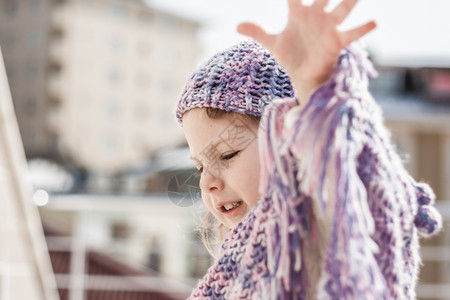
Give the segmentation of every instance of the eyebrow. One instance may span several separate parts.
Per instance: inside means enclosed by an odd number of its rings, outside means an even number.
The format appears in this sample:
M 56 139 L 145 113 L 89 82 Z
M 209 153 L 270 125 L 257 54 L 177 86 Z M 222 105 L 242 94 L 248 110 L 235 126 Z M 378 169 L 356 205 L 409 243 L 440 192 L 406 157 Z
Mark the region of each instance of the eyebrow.
M 207 148 L 204 148 L 201 153 L 202 153 L 206 150 L 204 149 L 210 149 L 208 148 L 213 147 L 217 149 L 220 144 L 225 143 L 230 144 L 229 141 L 232 140 L 236 139 L 236 136 L 232 135 L 232 136 L 229 135 L 225 137 L 221 137 L 222 133 L 220 134 L 219 135 L 219 139 L 213 143 L 212 142 L 207 145 Z M 234 128 L 237 129 L 243 128 L 249 130 L 254 136 L 258 136 L 246 125 L 238 125 L 234 124 Z M 192 156 L 190 156 L 190 159 L 193 160 L 198 160 L 196 157 Z
M 224 138 L 226 139 L 221 138 L 216 141 L 216 142 L 208 144 L 207 148 L 204 148 L 202 152 L 201 153 L 206 149 L 209 149 L 211 147 L 218 148 L 218 146 L 222 143 L 227 142 L 225 141 L 231 138 Z M 191 155 L 190 158 L 192 160 L 199 160 L 196 157 Z

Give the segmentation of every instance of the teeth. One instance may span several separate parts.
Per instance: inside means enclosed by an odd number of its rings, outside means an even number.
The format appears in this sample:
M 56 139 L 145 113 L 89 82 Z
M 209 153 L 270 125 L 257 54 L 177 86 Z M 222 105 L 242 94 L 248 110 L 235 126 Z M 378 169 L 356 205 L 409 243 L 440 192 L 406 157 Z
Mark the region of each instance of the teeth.
M 226 211 L 228 211 L 240 205 L 241 203 L 241 201 L 237 202 L 236 202 L 232 204 L 225 204 L 224 207 Z
M 233 204 L 225 204 L 224 206 L 225 210 L 229 210 L 233 208 L 234 207 Z

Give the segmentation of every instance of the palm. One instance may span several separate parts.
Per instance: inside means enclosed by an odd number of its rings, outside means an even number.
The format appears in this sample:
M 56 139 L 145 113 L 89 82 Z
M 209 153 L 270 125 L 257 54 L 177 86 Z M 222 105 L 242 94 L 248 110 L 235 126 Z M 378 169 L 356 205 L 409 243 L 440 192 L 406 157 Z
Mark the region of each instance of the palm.
M 298 94 L 307 94 L 329 78 L 341 50 L 349 44 L 366 34 L 375 27 L 375 23 L 371 22 L 351 30 L 341 32 L 336 28 L 344 21 L 358 0 L 344 0 L 334 9 L 330 12 L 325 12 L 324 9 L 329 0 L 317 0 L 310 6 L 304 6 L 300 0 L 289 0 L 289 18 L 285 29 L 280 34 L 268 34 L 257 25 L 250 23 L 242 23 L 238 28 L 239 32 L 253 38 L 267 48 L 276 58 L 288 73 Z

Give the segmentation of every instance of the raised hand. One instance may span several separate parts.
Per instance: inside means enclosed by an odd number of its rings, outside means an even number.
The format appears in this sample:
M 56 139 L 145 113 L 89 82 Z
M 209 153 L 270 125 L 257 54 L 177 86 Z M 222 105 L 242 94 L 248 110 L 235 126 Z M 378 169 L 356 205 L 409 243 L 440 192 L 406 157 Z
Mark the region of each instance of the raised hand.
M 332 11 L 326 12 L 325 8 L 330 0 L 315 0 L 311 6 L 304 6 L 301 0 L 288 0 L 289 14 L 287 25 L 281 33 L 275 34 L 270 34 L 266 32 L 258 25 L 251 23 L 241 23 L 238 27 L 238 32 L 252 38 L 269 50 L 288 73 L 295 89 L 300 102 L 305 102 L 316 88 L 328 80 L 333 71 L 341 50 L 354 41 L 365 35 L 376 27 L 375 22 L 371 21 L 363 25 L 347 31 L 340 31 L 336 28 L 345 20 L 356 4 L 358 0 L 343 0 Z

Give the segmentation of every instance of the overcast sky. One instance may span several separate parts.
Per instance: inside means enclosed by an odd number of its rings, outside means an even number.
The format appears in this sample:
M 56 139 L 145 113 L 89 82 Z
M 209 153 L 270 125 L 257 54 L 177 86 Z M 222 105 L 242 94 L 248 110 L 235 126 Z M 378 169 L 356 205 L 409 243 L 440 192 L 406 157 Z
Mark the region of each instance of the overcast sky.
M 378 28 L 363 40 L 380 61 L 399 63 L 434 65 L 444 64 L 450 66 L 450 0 L 360 0 L 347 21 L 343 24 L 344 28 L 364 23 L 369 20 L 376 20 Z M 147 0 L 151 5 L 193 19 L 197 19 L 204 25 L 204 29 L 200 32 L 199 37 L 204 49 L 203 57 L 208 57 L 212 54 L 245 38 L 236 33 L 235 28 L 241 21 L 254 21 L 273 32 L 281 31 L 286 21 L 287 7 L 287 1 L 283 0 Z

